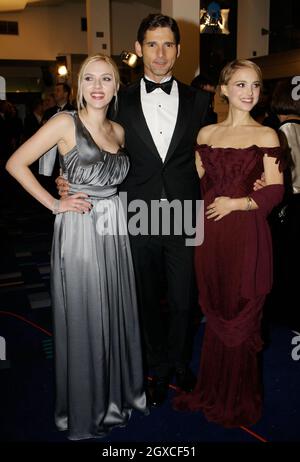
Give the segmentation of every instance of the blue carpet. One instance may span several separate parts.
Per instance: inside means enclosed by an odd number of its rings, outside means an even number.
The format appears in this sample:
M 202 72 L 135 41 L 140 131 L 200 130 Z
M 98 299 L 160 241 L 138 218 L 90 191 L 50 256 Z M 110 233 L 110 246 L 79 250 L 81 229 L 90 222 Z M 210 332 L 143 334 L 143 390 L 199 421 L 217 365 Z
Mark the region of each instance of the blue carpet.
M 9 367 L 0 369 L 0 405 L 2 417 L 0 424 L 1 441 L 30 441 L 61 442 L 66 441 L 65 433 L 56 431 L 53 420 L 54 378 L 51 338 L 29 325 L 24 325 L 20 320 L 10 319 L 1 324 L 1 333 L 7 340 L 7 345 L 15 341 L 15 347 L 10 351 L 8 347 L 7 356 L 10 360 Z M 291 341 L 294 335 L 290 330 L 274 326 L 271 337 L 271 344 L 264 354 L 264 405 L 263 416 L 260 422 L 254 426 L 250 430 L 269 442 L 285 442 L 300 441 L 299 428 L 299 388 L 300 384 L 299 371 L 299 362 L 292 359 L 291 354 L 292 348 Z M 109 436 L 100 440 L 104 442 L 153 442 L 257 442 L 257 437 L 242 429 L 225 429 L 220 426 L 207 422 L 201 413 L 187 413 L 173 411 L 170 401 L 175 392 L 170 388 L 169 399 L 160 408 L 152 409 L 149 417 L 134 412 L 127 427 L 114 429 Z M 194 365 L 196 365 L 203 333 L 203 324 L 195 339 Z M 12 333 L 17 334 L 14 339 Z

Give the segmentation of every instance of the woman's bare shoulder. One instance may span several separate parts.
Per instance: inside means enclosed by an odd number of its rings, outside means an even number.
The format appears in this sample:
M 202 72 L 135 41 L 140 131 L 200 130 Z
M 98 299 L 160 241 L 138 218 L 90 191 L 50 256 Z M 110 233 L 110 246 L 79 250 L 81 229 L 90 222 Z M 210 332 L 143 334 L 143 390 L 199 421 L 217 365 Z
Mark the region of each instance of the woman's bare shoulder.
M 264 126 L 259 126 L 256 132 L 256 143 L 258 146 L 267 147 L 277 147 L 280 145 L 278 136 L 275 130 L 270 127 Z
M 197 138 L 197 143 L 200 144 L 209 144 L 209 142 L 213 134 L 219 128 L 219 124 L 213 124 L 203 127 L 199 132 Z
M 58 127 L 63 127 L 63 129 L 73 128 L 74 126 L 74 122 L 73 117 L 71 113 L 63 112 L 65 113 L 58 114 L 54 116 L 47 121 L 45 125 L 57 126 Z

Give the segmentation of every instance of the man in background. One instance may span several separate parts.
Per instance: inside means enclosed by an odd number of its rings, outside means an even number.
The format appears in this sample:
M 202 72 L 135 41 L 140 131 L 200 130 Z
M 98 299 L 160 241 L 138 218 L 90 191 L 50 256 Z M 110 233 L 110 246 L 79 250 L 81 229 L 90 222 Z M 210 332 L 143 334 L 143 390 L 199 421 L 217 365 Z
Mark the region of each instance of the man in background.
M 48 120 L 56 113 L 62 111 L 71 111 L 75 109 L 73 105 L 70 102 L 70 98 L 71 90 L 70 86 L 66 83 L 57 83 L 55 87 L 54 95 L 56 104 L 55 106 L 50 108 L 46 110 L 43 116 L 43 123 L 44 123 Z

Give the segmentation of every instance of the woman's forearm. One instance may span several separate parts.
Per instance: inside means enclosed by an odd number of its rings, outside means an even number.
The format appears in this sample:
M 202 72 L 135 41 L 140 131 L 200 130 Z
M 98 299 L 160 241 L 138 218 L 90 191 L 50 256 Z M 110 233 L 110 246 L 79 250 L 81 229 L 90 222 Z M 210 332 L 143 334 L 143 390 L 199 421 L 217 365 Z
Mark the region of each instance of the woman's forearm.
M 232 211 L 248 211 L 258 209 L 258 205 L 256 203 L 250 196 L 245 196 L 247 197 L 235 198 L 231 198 L 231 201 Z

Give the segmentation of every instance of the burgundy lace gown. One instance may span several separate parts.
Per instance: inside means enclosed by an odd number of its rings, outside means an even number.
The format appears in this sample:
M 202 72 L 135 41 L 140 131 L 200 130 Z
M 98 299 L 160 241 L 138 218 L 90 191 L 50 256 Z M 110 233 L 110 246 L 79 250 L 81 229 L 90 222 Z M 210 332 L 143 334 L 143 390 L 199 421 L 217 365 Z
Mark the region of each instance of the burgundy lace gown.
M 173 402 L 177 410 L 202 410 L 208 420 L 229 427 L 254 424 L 260 418 L 262 401 L 261 382 L 258 366 L 257 354 L 262 348 L 260 325 L 263 304 L 266 294 L 270 291 L 272 280 L 272 246 L 270 232 L 265 213 L 261 208 L 249 212 L 241 211 L 233 212 L 216 222 L 205 218 L 205 230 L 204 243 L 196 249 L 195 261 L 200 305 L 207 319 L 202 350 L 198 380 L 194 393 L 178 395 Z M 253 184 L 263 171 L 263 154 L 279 158 L 280 148 L 263 148 L 252 146 L 243 149 L 227 148 L 215 148 L 201 144 L 198 148 L 206 172 L 201 182 L 202 196 L 205 202 L 205 208 L 219 196 L 228 196 L 234 198 L 248 196 L 253 190 Z M 282 196 L 279 192 L 276 201 Z

